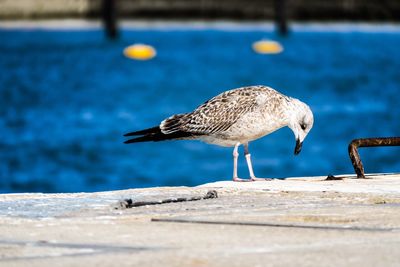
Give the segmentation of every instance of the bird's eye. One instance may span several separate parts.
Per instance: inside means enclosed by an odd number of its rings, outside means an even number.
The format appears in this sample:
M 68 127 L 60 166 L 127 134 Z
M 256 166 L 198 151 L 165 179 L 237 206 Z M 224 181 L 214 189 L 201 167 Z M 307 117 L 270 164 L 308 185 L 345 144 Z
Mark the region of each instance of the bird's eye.
M 300 125 L 302 130 L 305 130 L 306 128 L 306 124 L 303 123 Z

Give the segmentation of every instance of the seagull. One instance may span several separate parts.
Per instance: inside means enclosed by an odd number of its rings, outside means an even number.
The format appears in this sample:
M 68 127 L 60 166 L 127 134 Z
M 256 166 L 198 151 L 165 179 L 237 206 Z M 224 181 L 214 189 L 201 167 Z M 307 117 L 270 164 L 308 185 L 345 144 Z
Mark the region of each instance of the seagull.
M 257 178 L 254 174 L 249 151 L 249 142 L 258 139 L 288 125 L 294 134 L 296 142 L 294 154 L 298 155 L 301 151 L 303 142 L 313 125 L 313 114 L 309 106 L 297 99 L 285 95 L 267 86 L 259 85 L 243 87 L 226 91 L 210 99 L 189 113 L 177 114 L 167 118 L 158 125 L 154 127 L 125 134 L 126 137 L 136 137 L 123 142 L 127 144 L 139 142 L 173 140 L 199 140 L 211 144 L 227 147 L 233 147 L 233 181 L 237 182 L 271 180 L 267 178 Z M 251 179 L 240 179 L 237 173 L 238 149 L 241 144 L 244 148 L 244 153 Z

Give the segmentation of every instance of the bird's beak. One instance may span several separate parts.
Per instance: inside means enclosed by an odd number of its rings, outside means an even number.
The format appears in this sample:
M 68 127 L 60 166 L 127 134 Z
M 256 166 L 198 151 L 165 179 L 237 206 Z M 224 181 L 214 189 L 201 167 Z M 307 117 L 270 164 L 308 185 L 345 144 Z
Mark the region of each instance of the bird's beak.
M 302 142 L 300 142 L 300 139 L 296 139 L 296 144 L 294 152 L 295 155 L 297 155 L 301 152 L 302 146 Z

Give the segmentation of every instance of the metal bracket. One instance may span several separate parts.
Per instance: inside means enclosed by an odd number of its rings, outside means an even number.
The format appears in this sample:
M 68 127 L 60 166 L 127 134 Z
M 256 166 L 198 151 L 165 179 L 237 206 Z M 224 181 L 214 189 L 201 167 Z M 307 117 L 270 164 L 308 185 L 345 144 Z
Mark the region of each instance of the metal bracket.
M 192 197 L 184 198 L 186 197 L 177 198 L 173 198 L 156 201 L 141 201 L 135 202 L 134 203 L 132 199 L 127 199 L 119 201 L 117 205 L 114 209 L 123 209 L 136 207 L 154 205 L 172 203 L 180 202 L 193 201 L 204 200 L 209 199 L 218 198 L 218 194 L 216 190 L 209 190 L 204 197 L 196 196 L 197 197 Z
M 390 146 L 400 146 L 400 137 L 389 137 L 385 138 L 367 138 L 355 139 L 349 144 L 348 148 L 349 156 L 352 162 L 355 171 L 357 175 L 357 178 L 365 178 L 364 168 L 358 152 L 358 147 L 367 147 Z

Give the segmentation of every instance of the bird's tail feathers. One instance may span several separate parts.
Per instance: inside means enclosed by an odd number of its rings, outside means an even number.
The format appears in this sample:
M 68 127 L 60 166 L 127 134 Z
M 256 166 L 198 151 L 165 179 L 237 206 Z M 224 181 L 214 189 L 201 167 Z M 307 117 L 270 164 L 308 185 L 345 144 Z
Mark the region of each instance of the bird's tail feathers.
M 181 130 L 181 127 L 184 122 L 184 119 L 186 114 L 176 114 L 166 119 L 161 122 L 160 127 L 161 128 L 163 133 L 168 134 L 176 132 Z
M 142 130 L 132 132 L 124 134 L 125 137 L 134 136 L 143 135 L 154 134 L 160 131 L 160 127 L 158 126 L 156 126 L 154 127 Z
M 160 126 L 156 126 L 154 127 L 125 134 L 126 137 L 133 136 L 139 136 L 132 139 L 130 139 L 124 142 L 126 144 L 141 142 L 156 141 L 154 142 L 160 141 L 178 139 L 191 139 L 195 138 L 196 134 L 182 130 L 182 125 L 184 122 L 185 114 L 178 114 L 168 118 L 161 122 Z
M 168 134 L 163 134 L 159 126 L 155 127 L 136 132 L 128 134 L 124 136 L 141 135 L 143 136 L 136 137 L 125 141 L 124 143 L 127 144 L 141 142 L 146 142 L 153 141 L 155 142 L 167 140 L 182 139 L 189 139 L 194 138 L 194 134 L 182 131 L 178 131 Z M 142 132 L 145 134 L 138 134 Z M 151 131 L 149 130 L 152 129 Z

